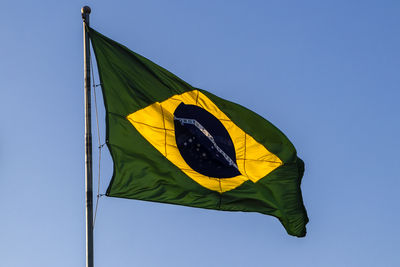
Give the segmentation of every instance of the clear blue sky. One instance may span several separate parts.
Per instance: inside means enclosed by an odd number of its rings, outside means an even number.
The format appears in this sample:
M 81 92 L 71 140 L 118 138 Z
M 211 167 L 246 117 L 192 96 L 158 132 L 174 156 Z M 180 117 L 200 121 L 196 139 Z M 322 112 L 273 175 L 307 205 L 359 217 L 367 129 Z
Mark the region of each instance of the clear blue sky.
M 155 1 L 15 1 L 3 0 L 1 4 L 0 95 L 1 126 L 0 139 L 0 267 L 57 267 L 85 266 L 83 75 L 82 26 L 80 8 L 86 4 L 92 6 L 91 25 L 97 30 L 166 68 L 191 84 L 252 109 L 279 127 L 292 141 L 307 165 L 302 187 L 304 200 L 310 219 L 307 236 L 301 239 L 289 236 L 276 218 L 254 213 L 231 213 L 112 198 L 101 197 L 95 231 L 95 267 L 138 266 L 142 267 L 265 266 L 299 267 L 376 266 L 391 267 L 400 266 L 400 152 L 400 104 L 400 1 L 317 1 Z M 112 163 L 105 147 L 103 154 L 100 190 L 104 194 L 112 173 Z M 104 107 L 99 93 L 99 108 L 101 137 L 104 141 Z

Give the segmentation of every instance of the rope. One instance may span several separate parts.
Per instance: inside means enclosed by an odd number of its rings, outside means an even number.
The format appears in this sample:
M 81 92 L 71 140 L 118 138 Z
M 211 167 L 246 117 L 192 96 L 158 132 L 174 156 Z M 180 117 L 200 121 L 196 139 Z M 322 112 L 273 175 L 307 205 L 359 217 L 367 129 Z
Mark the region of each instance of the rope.
M 94 214 L 93 223 L 93 228 L 94 228 L 96 220 L 98 207 L 99 205 L 99 200 L 101 196 L 104 196 L 104 194 L 100 194 L 100 187 L 101 167 L 101 156 L 102 148 L 105 144 L 101 144 L 101 140 L 99 127 L 98 110 L 96 94 L 96 87 L 99 86 L 95 84 L 93 66 L 92 59 L 90 56 L 90 62 L 93 90 L 93 94 L 95 110 L 96 124 L 97 128 L 98 144 L 98 156 L 99 154 L 98 163 L 98 181 L 95 210 Z

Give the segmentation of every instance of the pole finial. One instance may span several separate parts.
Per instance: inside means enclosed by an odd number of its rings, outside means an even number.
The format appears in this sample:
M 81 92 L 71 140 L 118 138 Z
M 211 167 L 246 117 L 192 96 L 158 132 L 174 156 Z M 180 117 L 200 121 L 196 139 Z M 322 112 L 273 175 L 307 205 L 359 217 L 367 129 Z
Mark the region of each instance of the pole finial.
M 85 6 L 83 7 L 82 7 L 81 11 L 82 15 L 86 14 L 90 14 L 91 12 L 91 8 L 89 6 Z
M 81 12 L 82 18 L 84 22 L 88 23 L 89 14 L 91 13 L 91 8 L 88 6 L 84 6 L 83 8 L 82 6 Z

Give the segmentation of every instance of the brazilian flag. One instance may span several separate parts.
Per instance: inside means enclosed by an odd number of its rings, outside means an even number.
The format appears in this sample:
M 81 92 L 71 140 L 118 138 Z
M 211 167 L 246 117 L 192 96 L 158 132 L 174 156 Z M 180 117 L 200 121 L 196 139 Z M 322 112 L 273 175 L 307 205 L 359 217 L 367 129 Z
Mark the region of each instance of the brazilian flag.
M 107 196 L 167 203 L 218 210 L 256 212 L 274 216 L 279 219 L 289 234 L 300 237 L 305 236 L 308 219 L 302 199 L 300 185 L 304 170 L 304 163 L 297 155 L 294 147 L 284 134 L 269 122 L 253 112 L 239 105 L 220 98 L 206 91 L 194 87 L 163 68 L 114 41 L 89 28 L 89 34 L 96 57 L 106 111 L 106 141 L 114 162 L 114 170 L 112 179 L 106 193 Z

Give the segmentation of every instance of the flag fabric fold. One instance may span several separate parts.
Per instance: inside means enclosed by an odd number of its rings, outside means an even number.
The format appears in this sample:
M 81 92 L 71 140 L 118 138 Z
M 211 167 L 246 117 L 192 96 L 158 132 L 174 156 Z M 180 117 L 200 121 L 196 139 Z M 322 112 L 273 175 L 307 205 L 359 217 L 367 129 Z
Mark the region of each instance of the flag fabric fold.
M 274 216 L 278 218 L 289 234 L 300 237 L 305 236 L 308 219 L 302 198 L 300 186 L 304 171 L 304 163 L 297 155 L 295 148 L 285 135 L 277 128 L 259 115 L 241 106 L 218 97 L 207 91 L 193 87 L 170 72 L 122 45 L 89 28 L 89 33 L 96 59 L 106 111 L 106 141 L 114 163 L 113 175 L 106 193 L 107 196 L 142 200 L 229 211 L 257 212 Z

